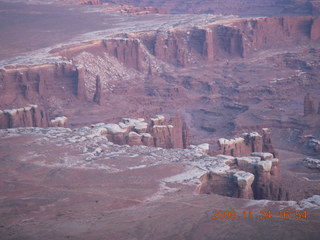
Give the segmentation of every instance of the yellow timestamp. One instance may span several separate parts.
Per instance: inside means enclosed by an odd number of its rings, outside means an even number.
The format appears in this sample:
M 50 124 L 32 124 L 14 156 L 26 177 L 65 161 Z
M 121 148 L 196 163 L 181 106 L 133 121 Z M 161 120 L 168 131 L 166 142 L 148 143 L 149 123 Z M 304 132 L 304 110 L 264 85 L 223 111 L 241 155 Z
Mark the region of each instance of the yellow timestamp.
M 270 219 L 274 217 L 280 218 L 283 219 L 307 219 L 308 217 L 307 212 L 306 210 L 302 211 L 298 210 L 294 211 L 284 210 L 283 211 L 273 212 L 269 210 L 251 211 L 245 211 L 223 210 L 225 211 L 219 210 L 215 210 L 211 212 L 213 213 L 211 218 L 215 220 L 218 219 L 254 219 L 254 218 L 263 220 Z

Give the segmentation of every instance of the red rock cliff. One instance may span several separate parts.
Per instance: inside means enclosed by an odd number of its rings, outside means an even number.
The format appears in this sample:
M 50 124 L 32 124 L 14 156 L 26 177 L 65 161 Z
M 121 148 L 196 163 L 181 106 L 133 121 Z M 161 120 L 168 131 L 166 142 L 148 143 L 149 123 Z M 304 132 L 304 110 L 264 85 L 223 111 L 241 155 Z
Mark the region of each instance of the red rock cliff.
M 40 109 L 37 105 L 32 105 L 27 107 L 15 109 L 7 110 L 0 111 L 0 128 L 3 129 L 7 128 L 28 127 L 47 127 L 49 126 L 49 122 L 47 114 L 44 110 Z
M 220 148 L 220 153 L 224 155 L 228 155 L 237 157 L 248 156 L 252 153 L 257 152 L 268 152 L 272 153 L 274 157 L 277 157 L 278 155 L 274 148 L 269 131 L 270 130 L 264 127 L 262 136 L 256 132 L 250 133 L 246 133 L 241 136 L 234 139 L 230 139 L 230 140 L 222 138 L 218 140 L 218 144 Z
M 114 62 L 117 67 L 130 71 L 134 69 L 146 74 L 158 74 L 158 68 L 163 62 L 182 67 L 189 65 L 204 64 L 208 61 L 216 61 L 231 58 L 244 58 L 259 51 L 284 46 L 294 46 L 320 40 L 319 36 L 320 22 L 318 17 L 287 17 L 259 18 L 218 21 L 214 24 L 197 28 L 182 28 L 163 31 L 154 31 L 115 35 L 103 40 L 92 41 L 85 43 L 67 46 L 51 51 L 52 55 L 61 56 L 71 63 L 44 64 L 36 66 L 22 67 L 10 67 L 5 70 L 0 70 L 0 105 L 2 109 L 18 106 L 25 106 L 31 103 L 52 108 L 58 98 L 61 102 L 83 102 L 92 101 L 96 92 L 101 97 L 105 95 L 107 90 L 106 85 L 106 65 L 110 63 L 112 69 Z M 73 64 L 80 55 L 87 55 L 98 60 L 90 59 L 93 63 L 84 67 Z M 116 86 L 113 90 L 108 92 L 110 98 L 119 91 L 128 91 L 123 86 Z M 100 75 L 100 84 L 95 81 L 96 75 Z M 170 89 L 171 93 L 177 89 Z M 81 63 L 86 64 L 84 59 Z M 89 76 L 93 76 L 90 81 Z M 96 62 L 101 64 L 97 66 Z
M 215 172 L 209 172 L 200 177 L 201 184 L 197 187 L 196 192 L 202 194 L 206 194 L 213 193 L 233 197 L 252 199 L 259 199 L 282 200 L 284 196 L 282 190 L 280 180 L 279 159 L 273 158 L 273 154 L 269 153 L 259 153 L 255 152 L 252 156 L 235 158 L 222 155 L 216 156 L 217 160 L 223 160 L 232 168 L 228 170 Z
M 168 120 L 166 120 L 164 116 L 158 114 L 155 118 L 151 118 L 151 123 L 147 123 L 144 119 L 134 119 L 124 118 L 123 121 L 118 124 L 99 124 L 93 125 L 93 128 L 97 128 L 104 132 L 108 139 L 114 143 L 120 145 L 127 144 L 132 146 L 135 145 L 141 145 L 165 148 L 186 148 L 189 144 L 189 134 L 188 129 L 184 121 L 178 115 Z

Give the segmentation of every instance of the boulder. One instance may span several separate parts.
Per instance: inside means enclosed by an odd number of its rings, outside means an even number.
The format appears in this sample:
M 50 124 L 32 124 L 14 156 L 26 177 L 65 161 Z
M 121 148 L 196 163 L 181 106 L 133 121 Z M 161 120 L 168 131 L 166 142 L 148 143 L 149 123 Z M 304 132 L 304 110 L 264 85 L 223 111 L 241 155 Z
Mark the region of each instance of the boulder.
M 52 124 L 50 124 L 52 128 L 53 127 L 65 127 L 67 126 L 67 122 L 68 118 L 64 116 L 60 117 L 57 117 L 49 122 Z

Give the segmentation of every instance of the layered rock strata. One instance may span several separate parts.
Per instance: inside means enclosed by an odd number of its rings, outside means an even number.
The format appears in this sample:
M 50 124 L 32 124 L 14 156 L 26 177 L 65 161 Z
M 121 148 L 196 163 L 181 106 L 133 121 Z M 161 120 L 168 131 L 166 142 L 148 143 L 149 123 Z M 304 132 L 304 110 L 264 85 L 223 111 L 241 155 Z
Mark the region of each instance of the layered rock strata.
M 100 5 L 103 3 L 99 0 L 82 0 L 80 3 L 80 5 Z
M 29 102 L 35 103 L 40 106 L 44 106 L 47 99 L 59 97 L 60 99 L 67 98 L 80 101 L 87 101 L 86 97 L 87 93 L 86 82 L 87 82 L 85 69 L 83 67 L 65 63 L 57 63 L 55 64 L 46 64 L 34 66 L 22 67 L 17 67 L 5 69 L 0 69 L 0 83 L 2 87 L 0 90 L 0 106 L 7 106 Z
M 220 148 L 220 153 L 224 155 L 228 155 L 238 157 L 247 156 L 254 152 L 271 152 L 275 158 L 278 156 L 273 146 L 270 134 L 268 129 L 264 127 L 262 137 L 258 132 L 249 133 L 245 133 L 241 136 L 233 139 L 229 139 L 221 138 L 217 141 Z
M 150 123 L 147 123 L 143 118 L 133 119 L 127 118 L 123 118 L 119 124 L 107 124 L 101 123 L 93 125 L 92 124 L 92 128 L 99 128 L 104 134 L 108 139 L 114 143 L 121 145 L 127 144 L 132 146 L 135 145 L 143 145 L 151 147 L 172 148 L 186 148 L 189 144 L 189 135 L 188 130 L 184 121 L 178 116 L 172 118 L 168 120 L 162 115 L 158 115 L 154 118 L 150 118 Z
M 282 200 L 282 191 L 280 181 L 279 159 L 273 157 L 272 153 L 255 152 L 249 157 L 229 157 L 220 155 L 216 157 L 223 157 L 227 159 L 226 163 L 230 166 L 229 170 L 217 172 L 208 172 L 200 177 L 201 184 L 197 187 L 196 192 L 202 194 L 206 193 L 207 194 L 212 193 L 234 197 L 253 199 L 263 199 Z
M 267 152 L 272 153 L 275 158 L 278 158 L 279 154 L 277 153 L 273 144 L 272 139 L 270 134 L 270 130 L 267 128 L 263 128 L 262 131 L 263 135 L 262 136 L 262 141 L 263 145 L 262 148 L 262 152 Z
M 309 16 L 297 17 L 252 18 L 248 19 L 221 20 L 209 25 L 190 28 L 177 28 L 165 30 L 136 32 L 136 33 L 110 35 L 108 38 L 77 44 L 70 45 L 55 49 L 49 53 L 53 56 L 67 60 L 63 62 L 28 66 L 29 67 L 16 66 L 6 67 L 0 70 L 0 82 L 3 87 L 0 90 L 0 98 L 1 106 L 13 106 L 17 100 L 21 102 L 31 102 L 43 106 L 48 97 L 75 96 L 78 101 L 87 102 L 92 100 L 95 93 L 97 97 L 109 94 L 119 94 L 116 90 L 109 91 L 105 88 L 99 87 L 107 85 L 106 74 L 103 70 L 106 66 L 94 67 L 98 63 L 84 66 L 86 61 L 80 63 L 76 59 L 82 55 L 91 54 L 100 58 L 104 61 L 111 61 L 111 66 L 115 62 L 129 70 L 133 69 L 145 74 L 157 74 L 159 67 L 164 63 L 182 67 L 195 65 L 201 63 L 225 60 L 232 58 L 244 58 L 254 55 L 258 52 L 273 48 L 278 48 L 308 43 L 319 43 L 318 31 L 320 24 L 319 18 Z M 99 85 L 95 78 L 98 74 L 101 79 Z M 72 97 L 71 103 L 75 101 Z
M 93 97 L 93 101 L 100 105 L 101 104 L 102 86 L 101 81 L 99 75 L 97 75 L 96 80 L 96 89 Z
M 41 109 L 36 105 L 29 105 L 31 106 L 16 109 L 6 110 L 0 111 L 0 128 L 2 129 L 7 128 L 28 127 L 47 127 L 49 126 L 49 122 L 47 114 L 43 109 Z
M 251 154 L 249 153 L 256 152 L 261 152 L 262 150 L 262 136 L 256 132 L 252 133 L 245 133 L 240 137 L 235 138 L 229 140 L 224 138 L 220 138 L 218 141 L 221 150 L 221 154 L 225 155 L 238 156 L 247 156 Z

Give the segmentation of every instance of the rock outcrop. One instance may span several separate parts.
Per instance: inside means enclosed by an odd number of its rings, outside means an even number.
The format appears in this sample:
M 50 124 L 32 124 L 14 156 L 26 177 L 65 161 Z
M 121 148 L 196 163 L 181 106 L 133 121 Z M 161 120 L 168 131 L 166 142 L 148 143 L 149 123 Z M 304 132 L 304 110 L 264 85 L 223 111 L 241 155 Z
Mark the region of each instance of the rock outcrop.
M 2 129 L 7 128 L 28 127 L 47 127 L 49 126 L 49 122 L 47 114 L 44 110 L 40 109 L 37 105 L 30 105 L 30 106 L 22 108 L 7 110 L 0 111 L 0 128 Z
M 77 66 L 75 72 L 74 76 L 75 80 L 74 79 L 75 87 L 74 85 L 75 95 L 79 98 L 77 99 L 85 100 L 86 98 L 86 92 L 85 81 L 85 77 L 84 73 L 85 69 L 81 66 Z
M 99 0 L 82 0 L 80 3 L 80 5 L 100 5 L 103 3 Z
M 229 172 L 218 173 L 220 174 L 209 172 L 200 177 L 201 184 L 197 187 L 196 192 L 200 194 L 208 194 L 213 193 L 226 196 L 240 198 L 253 199 L 253 192 L 251 186 L 254 180 L 254 175 L 250 173 L 241 171 L 227 171 Z
M 56 118 L 51 120 L 50 122 L 50 126 L 53 127 L 67 127 L 67 124 L 68 118 L 64 116 L 60 117 L 56 117 Z
M 271 135 L 270 137 L 270 132 L 268 128 L 264 128 L 262 129 L 263 135 L 262 140 L 263 144 L 262 148 L 262 152 L 267 152 L 272 153 L 275 158 L 278 158 L 278 154 L 275 149 L 272 142 Z
M 159 59 L 180 66 L 184 66 L 187 64 L 187 60 L 188 42 L 184 40 L 186 36 L 185 36 L 184 32 L 176 31 L 169 31 L 165 32 L 161 31 L 159 31 L 155 33 L 154 40 L 152 48 L 152 53 Z
M 82 67 L 76 67 L 72 64 L 60 63 L 54 64 L 45 64 L 26 67 L 10 68 L 4 70 L 0 70 L 0 80 L 2 87 L 0 90 L 0 106 L 15 106 L 14 102 L 17 101 L 20 103 L 27 103 L 31 102 L 41 106 L 45 105 L 45 99 L 52 97 L 66 98 L 75 100 L 86 101 L 87 90 L 85 84 L 86 81 L 85 76 L 85 69 Z
M 210 145 L 207 143 L 202 143 L 204 144 L 194 145 L 190 145 L 189 148 L 197 152 L 205 154 L 208 154 L 210 149 Z
M 189 130 L 187 126 L 185 121 L 179 116 L 178 115 L 176 116 L 171 118 L 167 123 L 173 126 L 173 148 L 187 148 L 189 145 L 189 140 L 190 142 L 189 135 Z
M 133 68 L 137 70 L 142 70 L 142 63 L 144 55 L 144 54 L 140 45 L 141 43 L 139 39 L 130 38 L 126 38 L 122 36 L 119 36 L 119 38 L 113 39 L 108 39 L 103 41 L 104 47 L 105 47 L 105 51 L 111 56 L 115 57 L 119 62 L 123 63 L 126 67 Z
M 203 194 L 213 193 L 233 197 L 253 199 L 262 199 L 281 200 L 283 196 L 281 187 L 280 178 L 279 160 L 277 158 L 273 158 L 273 153 L 254 152 L 251 157 L 229 157 L 227 164 L 233 167 L 228 170 L 215 172 L 209 172 L 200 177 L 201 184 L 197 187 L 196 192 Z M 223 157 L 227 159 L 228 157 L 220 155 L 219 158 Z
M 143 145 L 142 139 L 142 135 L 139 134 L 139 133 L 131 131 L 127 136 L 127 141 L 128 145 L 132 146 L 137 145 L 137 146 L 142 145 Z
M 311 149 L 313 153 L 318 154 L 320 154 L 320 140 L 316 139 L 314 136 L 308 135 L 309 136 L 305 136 L 305 141 L 304 139 L 305 146 L 309 149 Z
M 308 158 L 306 158 L 302 160 L 302 165 L 306 167 L 311 169 L 315 169 L 320 170 L 320 159 Z
M 232 15 L 248 16 L 253 15 L 274 16 L 272 15 L 287 14 L 291 15 L 294 14 L 304 15 L 315 14 L 319 14 L 319 4 L 317 1 L 301 0 L 290 0 L 282 1 L 272 0 L 268 1 L 262 0 L 258 0 L 254 1 L 250 0 L 214 0 L 216 1 L 208 0 L 197 1 L 169 0 L 156 1 L 150 0 L 120 0 L 116 3 L 123 4 L 131 4 L 137 6 L 150 6 L 164 8 L 173 13 L 192 13 L 190 14 L 198 13 Z M 106 2 L 115 2 L 110 0 Z
M 135 119 L 125 118 L 118 124 L 108 124 L 100 123 L 91 126 L 94 128 L 99 128 L 104 129 L 105 135 L 111 142 L 121 145 L 127 144 L 131 146 L 136 145 L 143 145 L 151 147 L 172 148 L 186 148 L 189 144 L 189 139 L 188 130 L 185 123 L 181 118 L 177 116 L 172 118 L 168 120 L 162 115 L 158 115 L 155 117 L 150 119 L 150 123 L 148 123 L 142 118 Z
M 173 126 L 171 125 L 154 125 L 152 128 L 152 135 L 154 138 L 154 145 L 158 147 L 165 148 L 173 148 L 174 144 L 173 142 L 174 138 L 173 133 Z
M 102 86 L 101 81 L 99 75 L 97 75 L 96 80 L 96 89 L 93 97 L 93 101 L 100 105 L 101 104 Z
M 241 136 L 243 137 L 239 137 L 234 139 L 227 140 L 229 139 L 220 138 L 218 141 L 219 146 L 221 150 L 221 154 L 225 155 L 238 156 L 247 156 L 251 154 L 253 152 L 261 152 L 263 144 L 262 140 L 262 136 L 256 132 L 252 133 L 246 133 Z
M 277 158 L 273 158 L 274 155 L 270 154 L 272 158 L 265 159 L 265 154 L 263 153 L 259 156 L 260 155 L 254 152 L 252 157 L 246 157 L 236 158 L 238 169 L 249 172 L 255 175 L 255 179 L 252 186 L 253 190 L 254 198 L 257 199 L 264 199 L 281 200 L 282 196 L 282 192 L 280 184 L 280 176 L 279 161 Z
M 130 70 L 134 69 L 140 72 L 157 74 L 159 67 L 163 62 L 182 67 L 194 65 L 200 62 L 211 62 L 236 58 L 246 58 L 266 49 L 291 46 L 320 41 L 316 33 L 320 27 L 319 17 L 303 16 L 301 17 L 283 17 L 222 20 L 209 25 L 189 28 L 181 28 L 153 31 L 145 31 L 127 34 L 114 34 L 105 39 L 92 41 L 80 44 L 75 44 L 55 49 L 49 54 L 69 60 L 67 64 L 62 62 L 51 64 L 33 65 L 28 67 L 11 67 L 0 71 L 0 81 L 4 87 L 0 89 L 0 98 L 1 106 L 12 106 L 18 97 L 19 101 L 31 102 L 43 106 L 44 100 L 51 96 L 56 97 L 75 95 L 78 101 L 90 101 L 95 93 L 94 86 L 94 77 L 100 74 L 101 86 L 106 86 L 102 75 L 106 72 L 101 70 L 106 66 L 92 66 L 91 70 L 84 62 L 80 63 L 86 67 L 75 65 L 80 54 L 90 54 L 101 57 L 102 61 L 118 61 L 120 65 Z M 101 96 L 106 89 L 101 89 Z
M 271 152 L 275 158 L 278 156 L 273 146 L 270 134 L 269 133 L 269 129 L 264 128 L 262 137 L 258 132 L 249 133 L 245 133 L 240 137 L 228 140 L 229 139 L 221 138 L 217 141 L 220 149 L 220 153 L 224 155 L 237 156 L 235 157 L 247 156 L 254 152 Z

